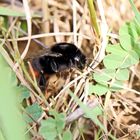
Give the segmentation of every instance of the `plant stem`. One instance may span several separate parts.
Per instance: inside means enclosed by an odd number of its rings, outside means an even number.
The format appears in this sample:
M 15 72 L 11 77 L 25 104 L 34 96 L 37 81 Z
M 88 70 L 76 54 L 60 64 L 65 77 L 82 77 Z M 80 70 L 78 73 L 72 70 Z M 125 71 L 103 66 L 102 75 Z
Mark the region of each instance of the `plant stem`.
M 92 28 L 96 30 L 95 31 L 98 37 L 100 37 L 100 33 L 99 28 L 97 22 L 97 18 L 95 9 L 93 4 L 93 0 L 87 0 L 88 5 L 90 14 L 91 22 Z

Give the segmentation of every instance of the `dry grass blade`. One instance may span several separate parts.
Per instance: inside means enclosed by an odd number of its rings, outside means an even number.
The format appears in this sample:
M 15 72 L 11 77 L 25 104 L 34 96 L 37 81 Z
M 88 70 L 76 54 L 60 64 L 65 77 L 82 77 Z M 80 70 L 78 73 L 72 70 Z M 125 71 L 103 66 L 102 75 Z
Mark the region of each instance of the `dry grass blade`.
M 28 52 L 31 40 L 32 28 L 31 24 L 32 26 L 31 18 L 31 14 L 28 2 L 28 0 L 23 0 L 23 3 L 24 9 L 26 12 L 25 11 L 27 23 L 28 29 L 28 41 L 24 51 L 23 52 L 21 56 L 21 59 L 24 59 L 27 54 L 27 52 Z

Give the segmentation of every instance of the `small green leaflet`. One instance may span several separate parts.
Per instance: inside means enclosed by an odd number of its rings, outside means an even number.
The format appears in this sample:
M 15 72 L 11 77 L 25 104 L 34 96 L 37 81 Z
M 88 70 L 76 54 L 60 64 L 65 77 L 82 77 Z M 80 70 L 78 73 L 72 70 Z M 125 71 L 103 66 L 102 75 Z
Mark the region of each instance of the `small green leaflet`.
M 93 78 L 95 81 L 100 83 L 101 84 L 106 85 L 106 82 L 110 80 L 115 76 L 115 71 L 117 70 L 111 69 L 104 69 L 100 72 L 97 72 L 93 73 Z
M 61 133 L 65 126 L 65 115 L 62 113 L 57 113 L 56 111 L 52 110 L 48 112 L 50 113 L 49 114 L 54 116 L 55 120 L 56 128 L 58 133 Z
M 30 123 L 38 120 L 41 116 L 43 112 L 43 111 L 40 106 L 36 103 L 32 104 L 32 105 L 25 108 L 26 113 L 25 111 L 23 115 L 23 116 L 26 121 L 26 122 Z
M 116 74 L 116 79 L 119 80 L 124 81 L 129 79 L 129 70 L 127 69 L 122 69 L 118 70 L 118 72 Z
M 123 87 L 123 81 L 115 80 L 112 84 L 111 82 L 110 89 L 112 91 L 117 91 L 122 89 Z
M 22 103 L 24 99 L 28 99 L 30 97 L 29 90 L 26 88 L 22 86 L 19 86 L 19 91 L 18 98 L 20 103 Z
M 72 140 L 72 135 L 70 131 L 68 130 L 66 130 L 63 134 L 63 140 Z
M 123 49 L 121 54 L 121 52 L 119 53 L 112 52 L 115 51 L 116 47 L 115 49 L 109 49 L 108 47 L 108 51 L 111 51 L 111 54 L 109 54 L 106 56 L 105 57 L 103 61 L 104 64 L 107 69 L 111 69 L 122 68 L 127 68 L 139 62 L 139 57 L 137 53 L 133 50 L 129 51 L 124 51 Z M 120 48 L 119 51 L 121 50 Z
M 109 89 L 108 86 L 105 86 L 100 84 L 92 85 L 91 83 L 90 88 L 90 89 L 89 93 L 92 94 L 90 93 L 94 94 L 93 93 L 99 96 L 103 95 L 108 92 Z
M 131 22 L 126 23 L 122 26 L 121 27 L 119 30 L 119 35 L 128 35 L 132 36 L 135 40 L 138 40 L 140 34 L 139 33 L 139 29 L 138 29 L 136 24 L 135 21 L 131 21 Z
M 132 49 L 136 44 L 135 37 L 134 39 L 131 35 L 127 34 L 125 35 L 119 35 L 119 38 L 121 46 L 127 51 L 132 50 Z
M 56 138 L 60 135 L 62 135 L 63 130 L 65 127 L 65 114 L 61 113 L 60 114 L 55 111 L 56 110 L 52 110 L 48 112 L 50 113 L 49 114 L 55 117 L 53 118 L 48 118 L 47 120 L 43 120 L 41 121 L 41 125 L 39 129 L 39 133 L 43 136 L 44 139 L 51 140 L 56 140 Z
M 126 51 L 122 48 L 120 44 L 114 44 L 116 45 L 108 44 L 108 46 L 106 48 L 106 52 L 110 53 L 117 54 L 125 55 L 126 53 Z
M 53 118 L 49 118 L 46 120 L 42 120 L 41 123 L 41 127 L 39 128 L 39 132 L 43 137 L 44 139 L 49 140 L 55 140 L 55 139 L 57 136 L 57 131 L 55 121 Z
M 120 43 L 122 47 L 123 48 L 127 51 L 134 50 L 136 50 L 136 53 L 138 53 L 140 57 L 140 49 L 139 45 L 140 41 L 139 39 L 140 35 L 140 25 L 137 24 L 135 19 L 134 21 L 133 19 L 133 21 L 126 23 L 121 27 L 119 31 L 119 35 Z

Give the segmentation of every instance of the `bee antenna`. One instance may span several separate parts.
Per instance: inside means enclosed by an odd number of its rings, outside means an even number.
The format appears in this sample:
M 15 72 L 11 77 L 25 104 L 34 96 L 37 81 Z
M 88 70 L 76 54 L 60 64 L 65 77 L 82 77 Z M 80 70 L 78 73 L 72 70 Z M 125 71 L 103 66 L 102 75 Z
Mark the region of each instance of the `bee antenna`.
M 91 58 L 86 58 L 87 61 L 92 60 L 93 64 L 95 62 L 99 63 L 99 61 L 95 59 Z
M 87 58 L 87 60 L 93 60 L 92 63 L 91 63 L 87 66 L 92 69 L 93 70 L 94 70 L 93 67 L 96 62 L 99 63 L 100 63 L 98 60 L 94 59 L 94 60 L 91 58 Z
M 50 47 L 47 46 L 43 43 L 37 39 L 33 38 L 32 40 L 41 46 L 47 49 Z M 20 29 L 18 29 L 21 33 L 22 33 L 26 35 L 28 35 L 24 30 Z M 18 28 L 14 27 L 16 29 Z

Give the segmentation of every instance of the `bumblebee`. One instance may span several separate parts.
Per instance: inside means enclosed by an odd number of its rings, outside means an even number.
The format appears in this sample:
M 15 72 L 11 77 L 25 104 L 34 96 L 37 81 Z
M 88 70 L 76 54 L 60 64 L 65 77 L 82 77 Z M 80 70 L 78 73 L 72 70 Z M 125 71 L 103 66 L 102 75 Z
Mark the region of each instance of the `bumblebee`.
M 38 84 L 41 89 L 44 89 L 46 85 L 46 75 L 50 75 L 61 72 L 68 69 L 72 68 L 76 68 L 82 70 L 85 66 L 86 62 L 86 58 L 84 54 L 73 44 L 63 42 L 65 43 L 59 43 L 52 45 L 48 51 L 43 54 L 39 56 L 32 59 L 31 62 L 33 68 L 36 74 L 37 76 L 38 74 Z

